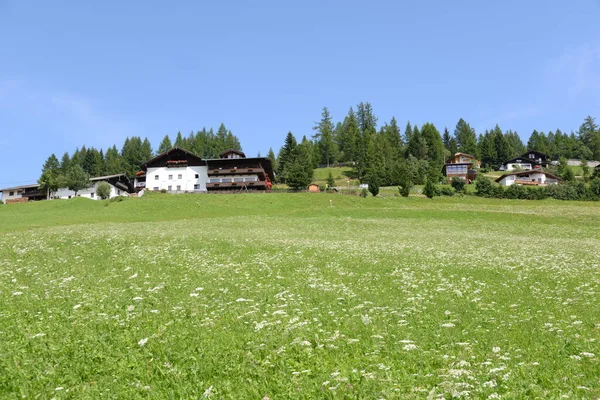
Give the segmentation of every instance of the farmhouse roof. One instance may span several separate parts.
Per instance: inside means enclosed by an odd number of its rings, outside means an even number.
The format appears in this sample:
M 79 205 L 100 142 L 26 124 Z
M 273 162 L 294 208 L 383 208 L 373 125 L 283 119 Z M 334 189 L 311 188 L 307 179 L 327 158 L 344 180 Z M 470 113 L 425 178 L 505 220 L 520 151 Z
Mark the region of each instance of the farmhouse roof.
M 175 154 L 185 157 L 188 161 L 192 160 L 196 164 L 201 165 L 205 165 L 204 160 L 197 155 L 191 152 L 180 147 L 176 146 L 160 154 L 140 165 L 140 168 L 145 171 L 146 171 L 149 165 L 154 164 L 162 160 L 170 157 Z
M 543 174 L 552 179 L 560 180 L 560 178 L 552 174 L 548 173 L 544 171 L 534 170 L 526 170 L 528 171 L 523 171 L 506 173 L 501 176 L 494 181 L 499 182 L 503 179 L 508 176 L 524 176 L 534 174 Z
M 244 152 L 243 151 L 232 148 L 229 148 L 219 153 L 219 157 L 221 157 L 221 158 L 225 155 L 229 154 L 230 153 L 234 153 L 239 155 L 244 158 L 246 158 L 246 156 Z
M 37 184 L 31 184 L 18 186 L 0 189 L 0 191 L 11 191 L 23 189 L 36 188 L 40 186 L 40 185 L 36 183 Z

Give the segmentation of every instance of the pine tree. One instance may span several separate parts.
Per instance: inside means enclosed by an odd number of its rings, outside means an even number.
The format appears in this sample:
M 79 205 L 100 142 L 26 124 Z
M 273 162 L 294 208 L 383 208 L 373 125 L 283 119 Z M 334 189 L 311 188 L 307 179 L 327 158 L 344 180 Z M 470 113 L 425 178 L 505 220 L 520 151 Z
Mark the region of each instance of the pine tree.
M 335 128 L 332 122 L 330 114 L 326 106 L 324 107 L 321 115 L 321 119 L 313 129 L 316 133 L 313 137 L 316 141 L 319 150 L 320 156 L 319 162 L 329 167 L 331 163 L 336 162 L 337 148 L 334 136 L 334 132 Z
M 267 154 L 267 158 L 271 161 L 272 167 L 276 174 L 278 174 L 279 173 L 277 159 L 274 152 L 272 148 L 269 148 L 269 152 Z
M 313 170 L 310 160 L 310 155 L 306 153 L 307 148 L 299 145 L 298 144 L 292 152 L 290 159 L 286 166 L 285 179 L 286 184 L 291 188 L 295 190 L 304 190 L 312 182 Z
M 60 164 L 55 154 L 51 154 L 45 162 L 42 169 L 42 173 L 38 181 L 41 190 L 47 192 L 47 198 L 49 199 L 52 193 L 56 192 L 60 186 L 62 181 L 61 176 Z
M 66 178 L 66 182 L 68 189 L 74 191 L 76 196 L 79 191 L 86 188 L 90 187 L 90 178 L 88 173 L 86 173 L 80 165 L 74 165 L 69 168 Z
M 457 145 L 459 152 L 466 153 L 471 155 L 475 155 L 477 148 L 477 139 L 475 131 L 465 120 L 461 118 L 458 122 L 454 131 L 454 135 Z
M 444 132 L 442 138 L 442 139 L 444 146 L 450 155 L 455 155 L 458 151 L 458 150 L 455 138 L 451 136 L 447 128 L 444 128 Z
M 279 178 L 281 182 L 285 182 L 286 178 L 286 171 L 288 164 L 290 164 L 297 146 L 297 142 L 294 136 L 290 130 L 287 135 L 283 146 L 279 152 L 278 160 Z
M 122 157 L 120 155 L 115 144 L 106 151 L 105 158 L 106 173 L 109 175 L 118 174 L 125 172 L 125 170 Z
M 60 172 L 62 175 L 66 175 L 66 173 L 68 170 L 71 164 L 71 159 L 68 152 L 65 152 L 62 157 L 61 159 L 60 166 Z
M 355 114 L 351 107 L 342 124 L 338 130 L 338 135 L 336 135 L 337 144 L 343 156 L 343 161 L 349 162 L 352 161 L 356 162 L 358 159 L 359 150 L 361 139 L 361 134 Z
M 166 135 L 165 135 L 158 148 L 157 153 L 160 154 L 164 153 L 169 150 L 173 147 L 172 143 L 168 134 Z
M 184 149 L 187 147 L 183 137 L 180 131 L 178 131 L 174 145 L 175 147 L 184 148 Z

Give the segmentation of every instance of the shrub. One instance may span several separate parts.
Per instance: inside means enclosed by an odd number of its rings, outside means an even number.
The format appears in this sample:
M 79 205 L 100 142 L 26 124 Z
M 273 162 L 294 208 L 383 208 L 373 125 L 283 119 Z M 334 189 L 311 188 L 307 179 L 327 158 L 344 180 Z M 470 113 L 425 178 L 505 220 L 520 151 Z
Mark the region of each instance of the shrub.
M 590 190 L 593 195 L 600 197 L 600 176 L 591 181 L 590 184 Z
M 423 192 L 427 198 L 432 198 L 438 194 L 435 185 L 431 179 L 427 179 L 424 188 Z
M 96 188 L 97 196 L 104 200 L 109 199 L 111 191 L 111 186 L 109 183 L 105 182 L 99 182 Z
M 167 193 L 167 190 L 163 188 L 163 189 L 160 190 L 160 192 L 164 194 Z
M 443 196 L 453 196 L 455 193 L 455 189 L 453 189 L 453 187 L 445 185 L 444 185 L 439 188 L 439 194 Z
M 489 197 L 493 197 L 494 191 L 494 186 L 489 178 L 482 175 L 479 175 L 475 182 L 476 192 L 476 196 Z
M 125 197 L 123 196 L 117 196 L 112 198 L 111 197 L 110 202 L 121 202 L 125 200 Z
M 326 181 L 326 182 L 329 187 L 331 187 L 335 186 L 335 181 L 331 171 L 330 170 Z
M 399 194 L 404 197 L 408 197 L 410 193 L 411 186 L 408 185 L 398 186 Z
M 464 193 L 466 184 L 466 181 L 463 179 L 455 177 L 453 177 L 451 181 L 451 185 L 457 193 Z
M 364 187 L 360 193 L 360 196 L 364 198 L 366 198 L 367 197 L 369 192 L 367 192 L 369 191 L 365 188 Z
M 379 191 L 379 180 L 377 176 L 373 174 L 369 176 L 368 175 L 367 182 L 368 186 L 368 190 L 374 197 L 378 195 Z

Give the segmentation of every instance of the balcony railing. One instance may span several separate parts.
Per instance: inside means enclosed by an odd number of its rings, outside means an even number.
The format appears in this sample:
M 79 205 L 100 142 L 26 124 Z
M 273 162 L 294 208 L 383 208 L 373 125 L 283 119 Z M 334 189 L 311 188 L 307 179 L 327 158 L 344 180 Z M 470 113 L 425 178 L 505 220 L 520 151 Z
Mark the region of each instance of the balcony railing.
M 234 168 L 212 169 L 208 170 L 208 176 L 223 175 L 228 175 L 251 174 L 258 174 L 264 176 L 265 172 L 263 168 L 258 167 L 254 168 Z
M 254 182 L 229 182 L 223 183 L 225 182 L 215 183 L 206 183 L 206 187 L 208 190 L 213 189 L 233 189 L 246 187 L 250 189 L 253 188 L 266 188 L 266 181 L 256 181 Z

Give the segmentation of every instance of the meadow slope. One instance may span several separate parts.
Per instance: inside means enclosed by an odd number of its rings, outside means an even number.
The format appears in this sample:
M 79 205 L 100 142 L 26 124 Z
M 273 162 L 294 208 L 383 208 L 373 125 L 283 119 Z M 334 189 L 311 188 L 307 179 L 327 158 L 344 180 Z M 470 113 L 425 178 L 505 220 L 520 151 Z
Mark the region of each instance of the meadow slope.
M 0 206 L 0 398 L 238 398 L 242 399 L 323 398 L 587 398 L 600 396 L 600 237 L 600 205 L 592 202 L 517 201 L 465 198 L 368 198 L 323 194 L 151 195 L 113 203 L 80 199 Z

